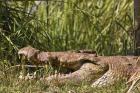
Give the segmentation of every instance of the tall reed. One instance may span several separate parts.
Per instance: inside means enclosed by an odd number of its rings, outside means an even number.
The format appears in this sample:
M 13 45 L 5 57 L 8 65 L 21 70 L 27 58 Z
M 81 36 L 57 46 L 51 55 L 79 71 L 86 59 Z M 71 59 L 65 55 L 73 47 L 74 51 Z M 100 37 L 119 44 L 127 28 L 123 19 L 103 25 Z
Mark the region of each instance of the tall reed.
M 9 1 L 1 2 L 0 6 L 0 10 L 1 14 L 0 21 L 1 30 L 0 37 L 0 46 L 1 46 L 0 50 L 1 58 L 6 59 L 12 56 L 13 58 L 18 55 L 16 55 L 17 49 L 27 45 L 31 45 L 35 47 L 43 50 L 56 51 L 60 51 L 74 49 L 92 49 L 97 51 L 101 55 L 119 55 L 117 54 L 125 55 L 133 51 L 133 31 L 129 29 L 133 27 L 133 4 L 132 0 L 74 0 L 59 0 L 61 1 L 53 0 L 49 0 L 47 1 L 43 1 L 37 5 L 37 1 Z

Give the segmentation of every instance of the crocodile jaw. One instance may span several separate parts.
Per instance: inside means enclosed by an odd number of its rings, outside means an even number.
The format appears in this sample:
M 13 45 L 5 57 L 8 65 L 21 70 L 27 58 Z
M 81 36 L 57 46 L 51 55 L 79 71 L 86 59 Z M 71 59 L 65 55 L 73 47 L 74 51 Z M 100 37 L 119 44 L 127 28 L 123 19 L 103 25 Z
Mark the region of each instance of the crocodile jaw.
M 19 55 L 26 57 L 29 61 L 29 59 L 36 60 L 37 60 L 35 56 L 36 56 L 36 54 L 40 51 L 30 46 L 26 46 L 28 47 L 21 48 L 18 52 L 18 56 Z

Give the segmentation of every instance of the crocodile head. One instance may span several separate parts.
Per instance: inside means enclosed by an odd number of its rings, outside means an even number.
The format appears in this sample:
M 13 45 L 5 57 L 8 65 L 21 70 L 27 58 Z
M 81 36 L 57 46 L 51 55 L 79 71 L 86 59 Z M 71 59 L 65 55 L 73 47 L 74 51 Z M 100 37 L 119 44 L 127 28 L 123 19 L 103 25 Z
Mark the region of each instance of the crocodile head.
M 27 58 L 28 60 L 32 60 L 37 61 L 36 57 L 39 52 L 39 50 L 34 48 L 30 46 L 26 46 L 28 47 L 21 48 L 18 52 L 18 55 L 22 55 L 20 56 Z

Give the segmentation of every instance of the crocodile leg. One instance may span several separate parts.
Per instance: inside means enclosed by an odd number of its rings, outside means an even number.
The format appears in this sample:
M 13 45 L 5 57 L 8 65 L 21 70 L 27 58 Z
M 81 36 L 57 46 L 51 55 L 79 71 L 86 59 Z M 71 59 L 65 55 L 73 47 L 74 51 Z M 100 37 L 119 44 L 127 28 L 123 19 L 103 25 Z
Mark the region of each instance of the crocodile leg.
M 82 65 L 80 69 L 72 73 L 66 74 L 56 74 L 48 77 L 44 79 L 46 83 L 46 84 L 50 85 L 49 84 L 59 85 L 68 84 L 66 83 L 71 84 L 77 84 L 85 80 L 89 80 L 89 81 L 97 78 L 104 73 L 105 69 L 106 68 L 101 67 L 100 65 L 96 65 L 91 63 L 86 63 Z

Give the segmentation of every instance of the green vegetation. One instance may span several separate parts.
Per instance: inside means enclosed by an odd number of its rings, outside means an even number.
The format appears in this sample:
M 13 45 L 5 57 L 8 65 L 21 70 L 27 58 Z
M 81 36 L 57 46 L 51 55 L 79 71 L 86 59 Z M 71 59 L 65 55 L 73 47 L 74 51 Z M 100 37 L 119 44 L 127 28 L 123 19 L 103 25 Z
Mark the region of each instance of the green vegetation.
M 57 51 L 84 49 L 92 49 L 97 51 L 101 55 L 125 55 L 133 52 L 133 33 L 132 29 L 133 25 L 133 0 L 54 0 L 42 1 L 38 6 L 36 10 L 34 10 L 36 5 L 35 1 L 7 1 L 0 1 L 0 73 L 5 73 L 0 75 L 0 93 L 31 93 L 39 91 L 45 91 L 52 90 L 38 81 L 21 81 L 20 84 L 17 80 L 19 73 L 16 69 L 9 72 L 5 71 L 11 65 L 20 63 L 17 53 L 18 49 L 22 47 L 27 45 L 31 45 L 42 50 Z M 96 90 L 89 88 L 89 85 L 84 84 L 80 86 L 65 86 L 57 89 L 62 93 L 65 93 L 72 89 L 80 93 L 91 93 Z M 124 90 L 114 88 L 107 90 L 103 89 L 96 93 L 116 93 L 116 91 L 120 93 Z M 112 90 L 114 92 L 108 92 Z

